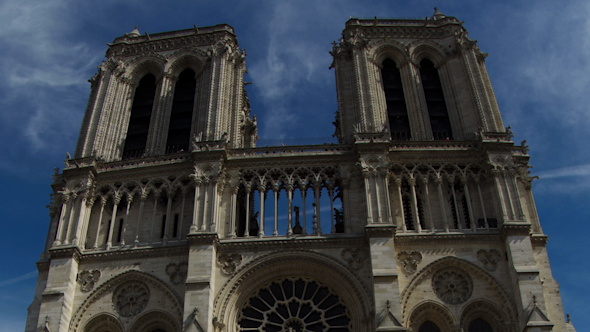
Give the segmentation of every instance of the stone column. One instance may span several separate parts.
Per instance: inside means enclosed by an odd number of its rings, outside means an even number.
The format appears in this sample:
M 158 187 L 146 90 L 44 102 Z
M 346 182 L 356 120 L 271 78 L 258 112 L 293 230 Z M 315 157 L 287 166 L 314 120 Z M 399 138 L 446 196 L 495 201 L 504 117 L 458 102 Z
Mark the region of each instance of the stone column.
M 97 250 L 98 248 L 98 239 L 100 234 L 100 230 L 102 223 L 103 215 L 105 206 L 107 201 L 107 197 L 101 197 L 101 206 L 99 214 L 99 218 L 97 227 L 96 232 L 95 238 L 93 246 L 93 250 Z
M 266 187 L 261 185 L 260 187 L 259 185 L 260 201 L 259 226 L 258 237 L 260 238 L 264 237 L 265 233 L 264 227 L 265 211 L 265 201 Z
M 239 190 L 239 186 L 235 186 L 231 188 L 231 211 L 230 228 L 228 234 L 229 238 L 235 238 L 236 236 L 236 230 L 237 208 L 237 195 Z
M 121 226 L 121 230 L 120 239 L 121 237 L 120 245 L 121 247 L 125 246 L 125 238 L 126 228 L 128 224 L 130 207 L 132 202 L 133 198 L 132 194 L 127 194 L 127 201 L 126 208 L 125 217 L 123 220 L 123 225 Z
M 113 210 L 111 220 L 109 227 L 107 240 L 106 245 L 106 250 L 110 249 L 112 245 L 112 241 L 113 229 L 116 223 L 116 217 L 118 205 L 120 201 L 121 197 L 119 196 L 115 196 L 117 197 L 113 197 Z
M 437 186 L 437 190 L 439 198 L 439 202 L 441 210 L 442 217 L 444 230 L 448 233 L 449 231 L 449 224 L 447 219 L 447 215 L 445 207 L 446 205 L 442 189 L 443 180 L 440 176 L 435 179 L 435 182 Z
M 293 212 L 293 202 L 292 196 L 294 187 L 291 183 L 287 183 L 289 184 L 286 184 L 287 197 L 288 201 L 288 213 L 287 218 L 288 222 L 287 229 L 287 236 L 292 236 L 293 234 L 293 222 L 292 218 Z
M 194 177 L 195 188 L 194 195 L 193 213 L 192 222 L 190 229 L 189 234 L 193 234 L 197 232 L 199 229 L 199 223 L 200 215 L 199 211 L 200 207 L 200 193 L 201 179 L 198 177 Z M 202 230 L 202 225 L 201 228 Z
M 53 247 L 58 246 L 61 244 L 61 239 L 65 221 L 66 215 L 68 208 L 68 203 L 70 199 L 70 195 L 68 194 L 62 194 L 61 199 L 62 199 L 61 210 L 59 214 L 59 218 L 57 227 L 57 231 L 55 233 L 55 239 L 53 242 Z
M 142 222 L 143 211 L 145 203 L 146 200 L 148 196 L 148 192 L 143 192 L 141 195 L 140 199 L 140 203 L 137 222 L 133 247 L 138 247 L 139 243 L 139 238 L 140 226 Z
M 303 213 L 302 216 L 302 235 L 303 235 L 307 234 L 306 227 L 306 201 L 305 203 L 306 197 L 307 187 L 305 183 L 300 183 L 299 187 L 301 192 L 302 198 L 302 209 Z
M 422 229 L 421 224 L 419 212 L 418 208 L 418 204 L 416 190 L 415 186 L 416 184 L 416 179 L 414 178 L 408 178 L 408 183 L 410 187 L 412 198 L 412 211 L 414 218 L 413 217 L 414 222 L 414 226 L 417 232 L 420 234 Z
M 69 209 L 69 215 L 67 228 L 65 231 L 65 236 L 62 241 L 65 245 L 70 243 L 70 239 L 71 231 L 74 226 L 74 220 L 76 209 L 77 193 L 72 193 L 70 200 Z

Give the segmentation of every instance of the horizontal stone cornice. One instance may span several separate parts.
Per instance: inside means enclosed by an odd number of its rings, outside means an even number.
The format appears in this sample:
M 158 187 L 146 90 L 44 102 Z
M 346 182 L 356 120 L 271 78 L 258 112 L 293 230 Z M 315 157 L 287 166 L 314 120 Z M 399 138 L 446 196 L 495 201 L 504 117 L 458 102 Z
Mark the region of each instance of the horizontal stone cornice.
M 175 31 L 161 34 L 138 36 L 140 37 L 120 37 L 116 39 L 107 52 L 107 57 L 112 57 L 121 56 L 125 57 L 171 50 L 176 50 L 185 47 L 198 47 L 211 46 L 227 37 L 237 44 L 233 29 L 228 25 L 220 25 L 222 26 L 210 27 L 214 29 L 209 31 L 204 28 Z
M 213 245 L 217 246 L 219 243 L 219 238 L 217 233 L 193 233 L 187 235 L 187 239 L 189 243 L 191 246 L 206 245 Z
M 502 226 L 501 233 L 502 238 L 505 239 L 510 236 L 526 236 L 530 234 L 531 230 L 531 224 L 527 222 L 517 221 L 505 221 Z
M 396 232 L 396 226 L 391 224 L 370 224 L 366 226 L 365 227 L 365 234 L 367 238 L 384 237 L 389 237 L 389 238 L 394 236 Z
M 81 253 L 79 248 L 75 246 L 68 246 L 64 247 L 60 247 L 54 248 L 49 249 L 51 260 L 58 259 L 68 258 L 72 258 L 78 262 L 81 260 L 82 253 Z
M 501 239 L 499 232 L 491 233 L 487 232 L 485 233 L 480 233 L 467 234 L 463 233 L 446 233 L 410 234 L 406 233 L 402 234 L 395 234 L 394 240 L 396 244 L 411 245 L 417 244 L 424 245 L 422 244 L 455 243 L 470 243 L 493 242 L 499 242 Z
M 107 251 L 102 250 L 82 253 L 80 256 L 80 263 L 102 262 L 110 260 L 120 260 L 144 258 L 145 259 L 159 257 L 165 257 L 183 255 L 188 255 L 188 246 L 185 244 L 180 244 L 178 245 L 161 247 L 139 248 L 127 248 L 119 249 L 117 248 Z
M 316 236 L 286 237 L 259 238 L 249 239 L 240 238 L 234 239 L 222 239 L 217 249 L 218 252 L 253 251 L 267 251 L 293 249 L 299 249 L 303 248 L 310 249 L 343 248 L 366 245 L 366 241 L 362 234 L 343 234 L 339 235 Z

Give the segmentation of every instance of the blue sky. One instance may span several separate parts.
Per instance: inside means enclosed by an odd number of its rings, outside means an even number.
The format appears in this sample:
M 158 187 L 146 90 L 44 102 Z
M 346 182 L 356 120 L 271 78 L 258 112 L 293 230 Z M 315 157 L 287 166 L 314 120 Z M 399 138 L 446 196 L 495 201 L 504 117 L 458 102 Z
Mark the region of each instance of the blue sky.
M 570 313 L 578 331 L 590 330 L 590 318 L 587 314 L 587 297 L 590 291 L 590 246 L 584 245 L 590 226 L 590 146 L 586 141 L 590 124 L 590 56 L 590 3 L 586 1 L 366 1 L 181 1 L 128 1 L 2 0 L 0 5 L 0 138 L 0 182 L 4 189 L 0 194 L 1 223 L 0 246 L 2 252 L 0 276 L 0 332 L 24 330 L 26 310 L 33 298 L 36 274 L 35 264 L 42 250 L 49 220 L 48 209 L 52 167 L 61 167 L 66 151 L 73 152 L 90 89 L 88 81 L 104 58 L 107 43 L 138 26 L 141 32 L 152 33 L 225 23 L 234 26 L 241 47 L 247 50 L 248 90 L 253 112 L 259 116 L 259 136 L 266 139 L 280 138 L 329 137 L 333 132 L 332 119 L 337 108 L 333 70 L 329 70 L 331 42 L 338 39 L 348 17 L 423 17 L 432 15 L 434 6 L 444 13 L 464 21 L 470 37 L 477 40 L 482 51 L 490 53 L 486 63 L 506 125 L 511 125 L 517 142 L 527 139 L 534 173 L 542 178 L 534 183 L 534 193 L 543 229 L 550 238 L 548 248 L 554 276 L 560 284 L 565 311 Z

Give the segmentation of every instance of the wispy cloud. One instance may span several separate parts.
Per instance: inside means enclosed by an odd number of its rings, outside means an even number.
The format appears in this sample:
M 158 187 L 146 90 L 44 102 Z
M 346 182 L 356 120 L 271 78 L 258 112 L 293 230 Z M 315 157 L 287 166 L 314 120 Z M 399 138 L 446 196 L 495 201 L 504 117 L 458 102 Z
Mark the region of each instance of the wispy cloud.
M 590 164 L 584 164 L 586 165 L 581 165 L 561 168 L 552 170 L 544 171 L 537 174 L 540 177 L 544 179 L 560 178 L 567 177 L 571 177 L 590 176 Z
M 305 112 L 293 112 L 293 105 L 298 97 L 301 98 L 302 87 L 309 87 L 313 86 L 319 90 L 333 82 L 333 72 L 328 71 L 331 59 L 327 54 L 329 43 L 319 38 L 313 38 L 317 33 L 317 24 L 337 19 L 329 5 L 319 2 L 308 2 L 303 6 L 300 1 L 284 1 L 276 2 L 272 10 L 266 32 L 268 36 L 267 50 L 263 60 L 253 62 L 250 69 L 257 90 L 264 103 L 266 111 L 262 134 L 267 137 L 280 138 L 285 136 L 287 126 L 292 126 L 306 116 Z M 334 22 L 333 27 L 339 27 L 342 22 Z
M 2 287 L 14 284 L 24 280 L 26 280 L 37 276 L 38 271 L 33 271 L 26 274 L 10 279 L 2 281 L 0 281 L 0 287 Z
M 11 144 L 27 142 L 31 151 L 36 152 L 58 146 L 63 150 L 64 137 L 61 133 L 71 130 L 72 120 L 78 124 L 82 111 L 83 101 L 72 102 L 71 96 L 89 85 L 86 81 L 93 69 L 100 61 L 101 54 L 79 39 L 70 37 L 76 36 L 77 20 L 64 19 L 70 15 L 73 7 L 66 1 L 26 1 L 8 0 L 0 3 L 0 22 L 4 22 L 0 31 L 0 42 L 3 46 L 0 55 L 3 60 L 0 64 L 0 87 L 3 91 L 0 95 L 0 119 L 12 125 L 3 132 L 11 131 Z

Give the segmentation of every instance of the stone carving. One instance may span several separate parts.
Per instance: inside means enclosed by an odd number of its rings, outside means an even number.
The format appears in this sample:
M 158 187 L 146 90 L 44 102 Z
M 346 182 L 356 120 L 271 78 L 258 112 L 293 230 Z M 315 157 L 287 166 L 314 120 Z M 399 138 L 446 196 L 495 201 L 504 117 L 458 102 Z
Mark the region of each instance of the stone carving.
M 235 253 L 233 254 L 222 254 L 218 255 L 217 262 L 221 265 L 221 269 L 224 274 L 229 275 L 233 274 L 241 263 L 242 261 L 242 255 L 240 254 Z
M 352 249 L 346 248 L 341 251 L 341 256 L 343 260 L 347 262 L 349 267 L 354 270 L 360 269 L 363 265 L 364 260 L 368 257 L 368 251 L 364 248 L 356 248 Z
M 447 268 L 435 273 L 432 279 L 432 287 L 437 296 L 443 301 L 450 304 L 459 304 L 467 301 L 473 292 L 472 281 L 469 275 L 462 270 L 455 268 Z
M 129 281 L 122 284 L 114 291 L 112 300 L 116 311 L 123 317 L 129 317 L 134 316 L 141 312 L 148 304 L 150 297 L 149 287 L 141 281 Z
M 488 271 L 494 271 L 497 269 L 498 265 L 497 263 L 501 260 L 501 255 L 499 251 L 495 249 L 486 250 L 484 249 L 480 249 L 477 253 L 477 257 L 478 259 L 484 266 Z
M 99 279 L 102 273 L 98 270 L 84 270 L 80 272 L 79 272 L 77 276 L 76 280 L 81 286 L 82 293 L 83 292 L 88 292 L 92 290 Z
M 166 266 L 165 271 L 167 275 L 168 275 L 171 282 L 176 285 L 183 283 L 186 280 L 188 264 L 187 262 L 182 262 L 178 263 L 171 263 Z
M 403 266 L 404 270 L 407 274 L 412 274 L 416 272 L 418 264 L 422 261 L 422 254 L 417 251 L 402 251 L 397 254 L 397 258 Z

